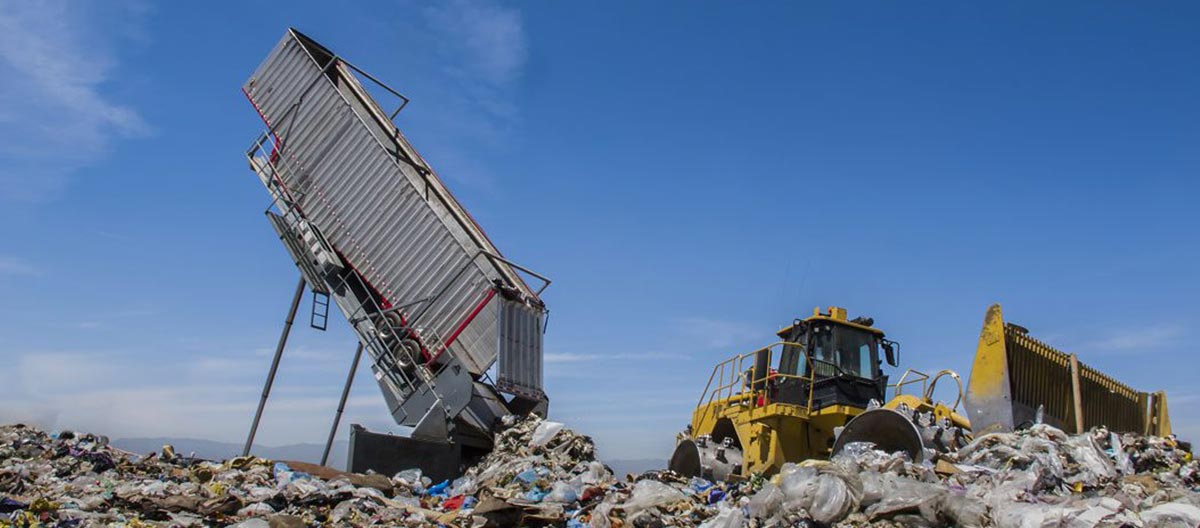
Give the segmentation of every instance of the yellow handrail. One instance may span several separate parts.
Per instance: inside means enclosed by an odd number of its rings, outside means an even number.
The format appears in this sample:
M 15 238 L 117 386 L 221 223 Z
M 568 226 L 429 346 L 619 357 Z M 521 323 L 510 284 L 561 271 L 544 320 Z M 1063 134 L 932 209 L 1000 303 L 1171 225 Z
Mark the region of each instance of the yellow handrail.
M 757 402 L 760 395 L 767 396 L 767 389 L 754 390 L 754 382 L 787 379 L 796 379 L 808 382 L 808 393 L 805 408 L 811 410 L 814 386 L 812 374 L 815 366 L 802 344 L 784 341 L 780 341 L 748 353 L 735 355 L 715 365 L 697 406 L 699 407 L 718 401 L 724 401 L 730 404 L 745 404 L 746 401 Z M 769 371 L 774 363 L 775 348 L 790 346 L 799 348 L 803 356 L 808 376 L 803 376 Z M 757 371 L 757 365 L 753 363 L 758 354 L 764 350 L 767 356 L 768 372 L 761 377 Z M 752 363 L 749 369 L 743 368 L 747 358 L 751 359 Z M 726 371 L 730 372 L 726 383 Z M 712 386 L 715 378 L 717 385 Z

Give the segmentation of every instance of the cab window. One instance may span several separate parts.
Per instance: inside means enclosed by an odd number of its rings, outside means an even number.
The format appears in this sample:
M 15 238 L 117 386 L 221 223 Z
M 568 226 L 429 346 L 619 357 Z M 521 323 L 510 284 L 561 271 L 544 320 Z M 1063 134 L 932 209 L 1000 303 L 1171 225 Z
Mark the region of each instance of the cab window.
M 813 326 L 810 343 L 811 357 L 815 373 L 819 377 L 830 377 L 843 374 L 870 379 L 877 378 L 877 337 L 872 333 L 858 329 L 831 324 Z M 807 375 L 807 368 L 802 368 L 803 374 Z

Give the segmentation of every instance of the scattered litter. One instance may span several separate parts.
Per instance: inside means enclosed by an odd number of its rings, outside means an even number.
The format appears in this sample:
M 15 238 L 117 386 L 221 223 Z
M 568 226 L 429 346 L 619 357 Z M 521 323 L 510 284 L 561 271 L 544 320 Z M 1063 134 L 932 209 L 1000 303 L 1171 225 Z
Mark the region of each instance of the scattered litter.
M 832 460 L 785 464 L 778 474 L 728 482 L 681 477 L 669 471 L 653 471 L 621 480 L 596 458 L 592 441 L 557 422 L 509 419 L 495 438 L 494 450 L 457 480 L 434 483 L 415 468 L 391 475 L 347 473 L 318 465 L 244 457 L 215 462 L 177 455 L 172 447 L 142 456 L 111 448 L 104 437 L 68 432 L 52 435 L 21 425 L 0 427 L 0 527 L 46 525 L 73 526 L 102 525 L 265 528 L 300 528 L 317 525 L 454 527 L 561 526 L 576 528 L 829 526 L 895 528 L 903 526 L 1017 527 L 1200 526 L 1200 464 L 1191 458 L 1190 448 L 1175 439 L 1112 433 L 1102 428 L 1074 436 L 1042 423 L 1018 432 L 982 435 L 957 452 L 915 465 L 905 455 L 880 452 L 867 443 L 852 444 Z

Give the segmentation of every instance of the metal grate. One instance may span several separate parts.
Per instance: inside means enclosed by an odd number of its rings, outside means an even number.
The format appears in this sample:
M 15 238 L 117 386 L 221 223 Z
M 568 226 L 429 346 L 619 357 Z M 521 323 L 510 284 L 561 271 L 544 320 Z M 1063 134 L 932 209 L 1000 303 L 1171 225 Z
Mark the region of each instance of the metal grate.
M 1043 405 L 1047 417 L 1070 429 L 1074 429 L 1076 408 L 1082 409 L 1084 430 L 1098 426 L 1105 426 L 1118 431 L 1142 431 L 1147 418 L 1145 395 L 1077 360 L 1080 395 L 1080 401 L 1077 407 L 1073 393 L 1072 355 L 1060 351 L 1028 335 L 1020 328 L 1011 324 L 1005 324 L 1006 355 L 1010 370 L 1009 378 L 1013 401 L 1031 408 Z

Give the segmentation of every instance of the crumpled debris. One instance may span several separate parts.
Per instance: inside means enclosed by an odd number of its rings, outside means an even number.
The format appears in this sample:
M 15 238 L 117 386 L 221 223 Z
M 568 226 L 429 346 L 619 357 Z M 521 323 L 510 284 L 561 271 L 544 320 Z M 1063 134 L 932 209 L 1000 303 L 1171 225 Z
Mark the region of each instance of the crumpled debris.
M 65 432 L 53 436 L 26 426 L 0 426 L 0 528 L 44 525 L 235 526 L 242 528 L 301 528 L 309 526 L 553 526 L 611 528 L 678 526 L 725 528 L 780 526 L 900 527 L 918 526 L 1021 527 L 1200 526 L 1200 463 L 1193 460 L 1187 446 L 1173 439 L 1111 433 L 1103 428 L 1075 436 L 1041 423 L 1021 432 L 983 435 L 956 453 L 915 465 L 905 455 L 880 452 L 868 444 L 852 444 L 832 460 L 786 464 L 777 475 L 727 482 L 681 477 L 669 471 L 653 471 L 619 480 L 596 456 L 592 441 L 557 422 L 507 417 L 491 453 L 454 481 L 434 482 L 414 468 L 390 476 L 353 474 L 311 464 L 240 457 L 224 461 L 209 461 L 180 456 L 167 445 L 162 452 L 141 456 L 113 449 L 103 437 Z
M 915 465 L 903 454 L 878 451 L 869 443 L 851 444 L 830 462 L 812 461 L 785 465 L 777 475 L 756 485 L 743 486 L 745 519 L 759 526 L 788 526 L 806 524 L 864 527 L 936 526 L 983 527 L 1035 527 L 1200 526 L 1200 466 L 1191 458 L 1190 447 L 1174 439 L 1112 433 L 1102 428 L 1074 436 L 1043 423 L 1022 431 L 982 435 L 957 452 Z

